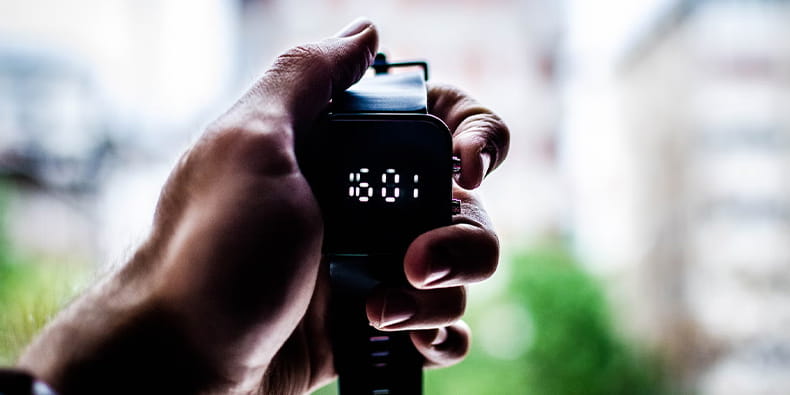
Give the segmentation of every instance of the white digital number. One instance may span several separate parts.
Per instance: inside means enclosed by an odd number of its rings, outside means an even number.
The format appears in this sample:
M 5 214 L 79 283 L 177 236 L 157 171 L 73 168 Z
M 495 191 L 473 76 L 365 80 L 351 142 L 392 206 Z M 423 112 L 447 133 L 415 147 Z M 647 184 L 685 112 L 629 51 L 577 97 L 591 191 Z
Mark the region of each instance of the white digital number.
M 419 175 L 415 174 L 411 179 L 413 182 L 410 189 L 408 185 L 401 184 L 402 178 L 395 168 L 388 168 L 380 174 L 379 178 L 373 178 L 369 168 L 361 168 L 357 171 L 348 173 L 349 186 L 348 189 L 348 196 L 356 199 L 361 202 L 368 202 L 374 199 L 374 190 L 378 191 L 381 199 L 388 203 L 395 203 L 406 193 L 411 189 L 411 196 L 415 199 L 419 198 Z M 379 184 L 374 186 L 374 181 L 381 179 Z M 408 184 L 409 178 L 406 178 L 406 184 Z

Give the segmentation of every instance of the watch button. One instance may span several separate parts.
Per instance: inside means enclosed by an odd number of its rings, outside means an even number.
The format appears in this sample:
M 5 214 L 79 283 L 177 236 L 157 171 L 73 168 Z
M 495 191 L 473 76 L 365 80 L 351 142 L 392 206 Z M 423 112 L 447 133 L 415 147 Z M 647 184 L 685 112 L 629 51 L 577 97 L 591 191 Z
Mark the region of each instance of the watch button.
M 461 213 L 461 201 L 458 199 L 452 199 L 451 204 L 451 210 L 453 215 L 457 215 Z
M 461 161 L 459 157 L 453 155 L 452 160 L 452 173 L 457 174 L 461 172 Z

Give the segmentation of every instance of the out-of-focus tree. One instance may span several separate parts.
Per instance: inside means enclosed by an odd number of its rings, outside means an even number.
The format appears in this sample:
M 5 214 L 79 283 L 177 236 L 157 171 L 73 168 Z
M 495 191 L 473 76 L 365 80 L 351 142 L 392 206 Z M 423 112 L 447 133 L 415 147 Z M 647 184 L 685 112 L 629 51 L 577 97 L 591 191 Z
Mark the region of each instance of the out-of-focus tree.
M 495 358 L 487 354 L 477 341 L 468 359 L 455 367 L 429 372 L 427 376 L 428 394 L 659 394 L 667 391 L 658 359 L 628 343 L 616 332 L 601 283 L 582 269 L 565 250 L 556 246 L 536 248 L 513 258 L 509 284 L 499 301 L 489 302 L 487 307 L 468 312 L 468 320 L 473 328 L 492 325 L 517 326 L 502 333 L 523 331 L 528 342 L 522 352 L 509 359 Z M 480 321 L 492 318 L 484 312 L 497 306 L 518 306 L 527 312 L 528 320 L 504 318 L 501 322 L 486 323 Z M 517 348 L 520 342 L 508 337 L 500 340 Z

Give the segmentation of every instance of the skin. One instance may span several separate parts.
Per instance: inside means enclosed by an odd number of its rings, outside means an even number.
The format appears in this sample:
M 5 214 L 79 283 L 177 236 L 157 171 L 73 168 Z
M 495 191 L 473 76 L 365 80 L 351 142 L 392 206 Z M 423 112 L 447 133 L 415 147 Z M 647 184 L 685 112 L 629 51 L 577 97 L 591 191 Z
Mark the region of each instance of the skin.
M 334 93 L 344 90 L 362 77 L 377 50 L 378 37 L 374 24 L 364 19 L 353 22 L 334 37 L 288 50 L 228 112 L 221 116 L 183 156 L 162 189 L 150 236 L 128 263 L 87 290 L 55 318 L 29 347 L 18 363 L 64 395 L 103 393 L 238 393 L 299 394 L 312 390 L 335 378 L 326 325 L 329 276 L 320 264 L 322 222 L 318 206 L 298 167 L 294 154 L 294 139 L 309 129 Z M 430 366 L 448 366 L 461 360 L 469 350 L 470 330 L 460 319 L 465 307 L 465 285 L 488 278 L 496 268 L 499 253 L 498 240 L 478 199 L 471 191 L 507 156 L 509 130 L 496 115 L 454 87 L 435 85 L 429 87 L 429 111 L 444 120 L 453 132 L 455 154 L 462 158 L 463 168 L 454 188 L 454 196 L 462 200 L 462 214 L 455 216 L 453 225 L 422 234 L 409 246 L 403 268 L 412 287 L 376 290 L 368 299 L 367 314 L 371 324 L 383 330 L 410 330 L 413 341 Z

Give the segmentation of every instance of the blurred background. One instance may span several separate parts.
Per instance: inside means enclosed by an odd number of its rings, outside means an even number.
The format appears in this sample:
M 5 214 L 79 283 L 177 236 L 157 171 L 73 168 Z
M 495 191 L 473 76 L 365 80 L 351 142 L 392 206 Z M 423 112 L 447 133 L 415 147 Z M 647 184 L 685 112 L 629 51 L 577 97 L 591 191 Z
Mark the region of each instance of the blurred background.
M 223 0 L 0 0 L 0 364 L 11 364 L 38 329 L 77 292 L 110 267 L 122 263 L 145 236 L 160 187 L 179 154 L 261 74 L 277 54 L 291 46 L 330 35 L 357 16 L 366 15 L 379 24 L 382 48 L 394 59 L 426 58 L 431 63 L 433 80 L 456 84 L 499 113 L 511 127 L 512 143 L 509 160 L 488 179 L 481 193 L 500 235 L 503 251 L 499 270 L 491 280 L 472 287 L 466 319 L 476 333 L 470 357 L 458 366 L 426 374 L 428 394 L 788 394 L 790 387 L 790 184 L 785 179 L 790 159 L 790 2 L 777 0 L 563 0 L 381 0 Z M 318 393 L 334 394 L 333 384 Z

